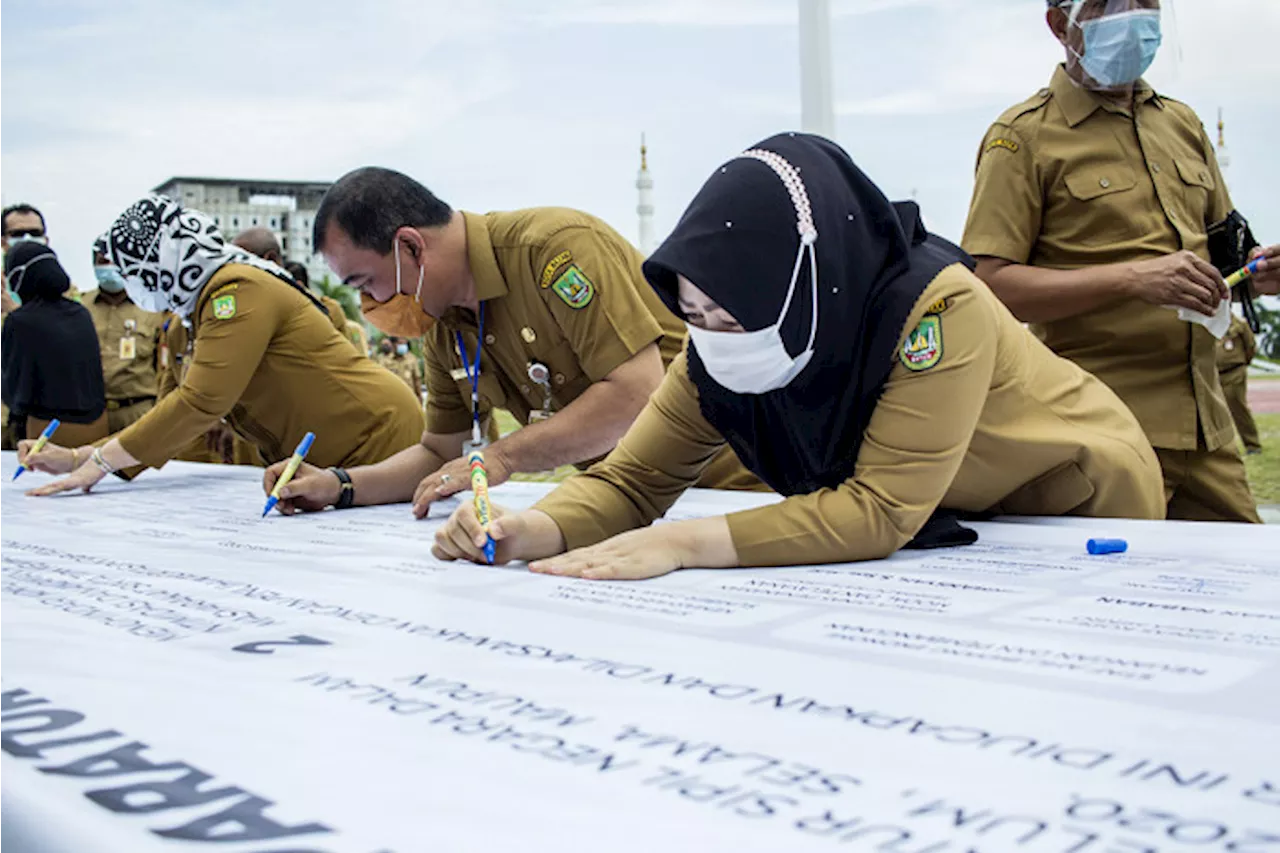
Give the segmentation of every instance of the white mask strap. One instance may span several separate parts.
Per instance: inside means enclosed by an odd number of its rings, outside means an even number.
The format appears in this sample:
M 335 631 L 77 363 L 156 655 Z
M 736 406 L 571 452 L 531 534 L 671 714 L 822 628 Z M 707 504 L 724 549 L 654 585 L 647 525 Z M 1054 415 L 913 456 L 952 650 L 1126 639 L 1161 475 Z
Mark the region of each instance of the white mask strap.
M 776 323 L 780 325 L 787 314 L 795 291 L 800 268 L 807 248 L 810 261 L 813 300 L 811 308 L 811 331 L 806 350 L 810 349 L 816 340 L 818 305 L 818 282 L 815 244 L 818 236 L 813 220 L 812 208 L 805 186 L 797 168 L 776 152 L 760 149 L 751 149 L 738 156 L 755 159 L 768 165 L 782 181 L 793 203 L 797 218 L 797 229 L 801 238 L 787 296 Z
M 401 278 L 401 263 L 399 253 L 399 240 L 396 236 L 393 240 L 393 251 L 396 280 L 396 294 L 400 294 Z

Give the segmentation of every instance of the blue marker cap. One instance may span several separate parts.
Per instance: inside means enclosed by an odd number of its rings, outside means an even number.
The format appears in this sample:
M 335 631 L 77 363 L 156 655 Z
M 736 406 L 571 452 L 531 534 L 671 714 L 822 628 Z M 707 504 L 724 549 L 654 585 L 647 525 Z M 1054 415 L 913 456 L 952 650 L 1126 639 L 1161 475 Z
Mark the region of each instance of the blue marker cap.
M 295 455 L 304 457 L 308 454 L 315 439 L 315 434 L 312 432 L 307 432 L 295 450 Z
M 486 542 L 483 548 L 483 552 L 489 565 L 493 565 L 495 561 L 496 544 L 491 536 L 486 536 Z
M 1127 541 L 1122 539 L 1091 539 L 1087 541 L 1087 550 L 1090 555 L 1102 555 L 1114 553 L 1123 553 L 1127 551 Z

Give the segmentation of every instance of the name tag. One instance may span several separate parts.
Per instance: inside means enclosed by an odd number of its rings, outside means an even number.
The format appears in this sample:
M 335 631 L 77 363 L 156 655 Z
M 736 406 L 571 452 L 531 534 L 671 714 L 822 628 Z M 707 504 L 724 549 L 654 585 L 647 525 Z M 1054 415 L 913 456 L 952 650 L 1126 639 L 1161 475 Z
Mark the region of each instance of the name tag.
M 136 338 L 129 336 L 120 338 L 119 351 L 119 358 L 122 360 L 133 360 L 136 356 Z
M 462 367 L 451 370 L 450 375 L 454 381 L 460 381 L 467 380 L 467 371 L 465 367 Z

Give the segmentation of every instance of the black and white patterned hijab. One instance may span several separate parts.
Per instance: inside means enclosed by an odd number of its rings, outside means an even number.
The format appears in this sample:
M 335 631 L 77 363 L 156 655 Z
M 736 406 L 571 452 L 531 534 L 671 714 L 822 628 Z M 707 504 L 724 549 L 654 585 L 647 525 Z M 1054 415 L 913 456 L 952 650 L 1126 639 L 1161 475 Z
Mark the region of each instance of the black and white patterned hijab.
M 95 249 L 121 271 L 129 298 L 142 309 L 156 312 L 169 310 L 184 318 L 192 313 L 203 288 L 220 268 L 231 263 L 248 265 L 264 270 L 293 286 L 292 278 L 279 267 L 225 241 L 217 225 L 206 215 L 165 196 L 147 195 L 129 207 L 96 242 Z

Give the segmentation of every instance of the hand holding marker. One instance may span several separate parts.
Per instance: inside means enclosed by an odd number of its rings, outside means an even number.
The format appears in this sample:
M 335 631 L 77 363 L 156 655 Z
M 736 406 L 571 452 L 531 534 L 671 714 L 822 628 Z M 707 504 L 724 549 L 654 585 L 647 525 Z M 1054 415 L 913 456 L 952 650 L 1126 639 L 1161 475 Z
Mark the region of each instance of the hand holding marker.
M 275 507 L 279 500 L 281 489 L 290 482 L 310 449 L 315 439 L 315 433 L 307 432 L 299 443 L 287 465 L 271 492 L 263 511 L 263 519 Z
M 494 540 L 487 530 L 492 520 L 487 481 L 487 472 L 482 451 L 475 448 L 468 453 L 468 460 L 475 507 L 478 519 L 486 535 L 486 541 L 483 547 L 483 551 L 487 561 L 490 565 L 494 564 L 496 547 Z
M 32 446 L 28 454 L 28 458 L 32 455 L 38 454 L 44 447 L 49 440 L 60 425 L 60 420 L 56 419 L 51 420 Z M 11 481 L 15 481 L 24 471 L 28 470 L 25 465 L 19 464 L 18 468 L 15 473 Z

